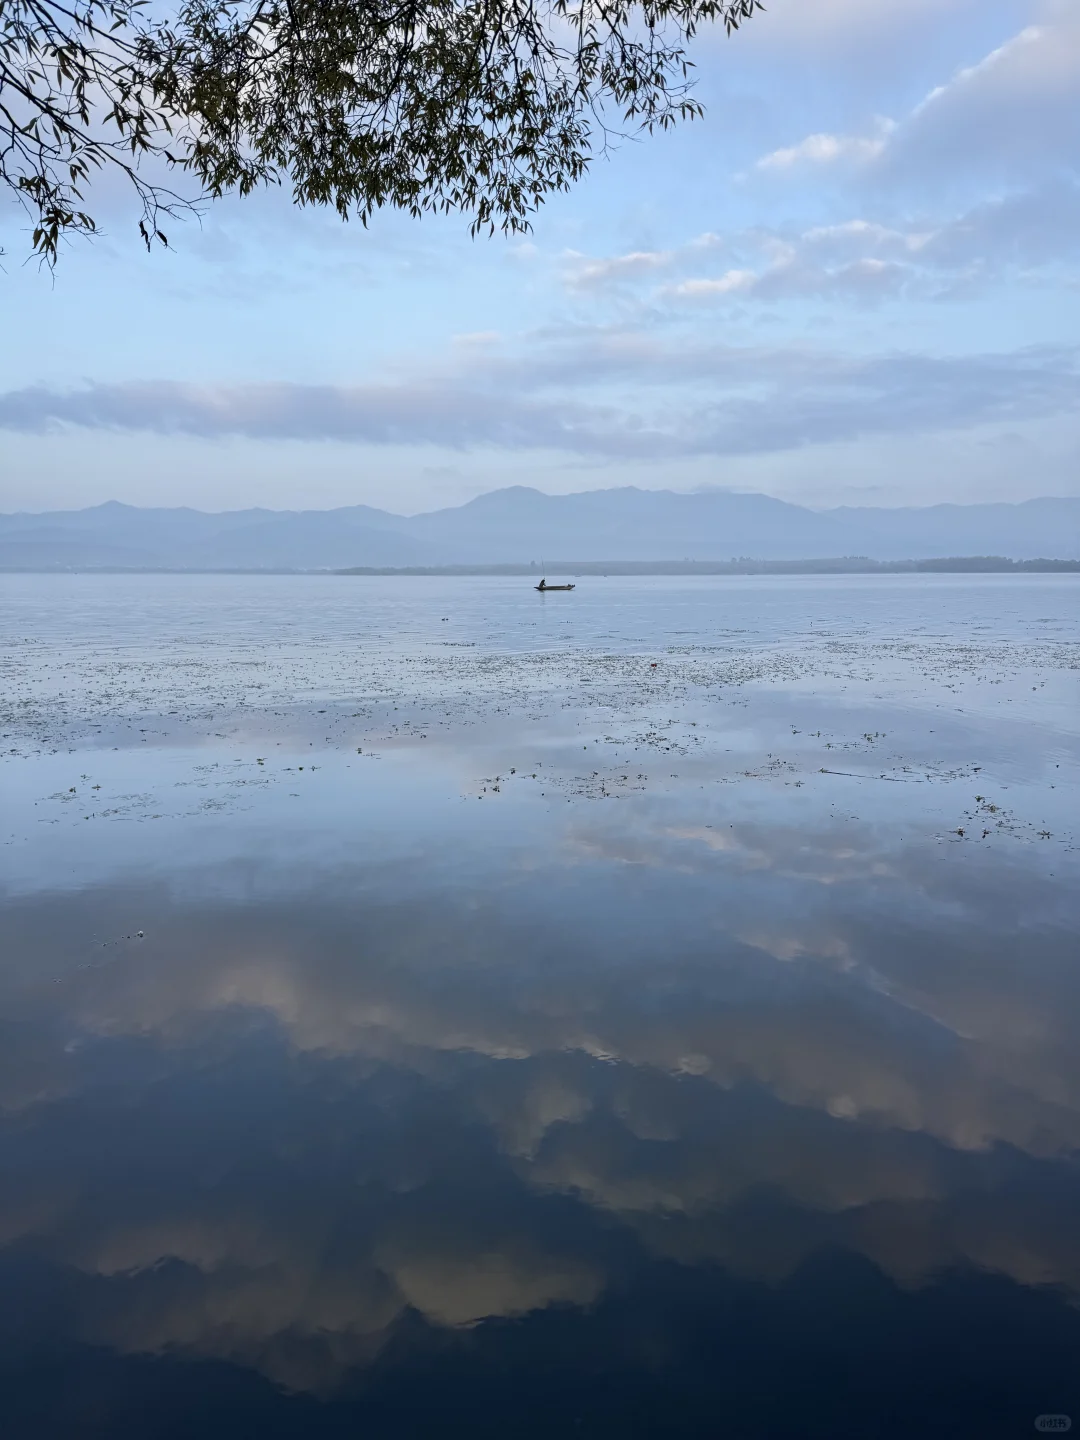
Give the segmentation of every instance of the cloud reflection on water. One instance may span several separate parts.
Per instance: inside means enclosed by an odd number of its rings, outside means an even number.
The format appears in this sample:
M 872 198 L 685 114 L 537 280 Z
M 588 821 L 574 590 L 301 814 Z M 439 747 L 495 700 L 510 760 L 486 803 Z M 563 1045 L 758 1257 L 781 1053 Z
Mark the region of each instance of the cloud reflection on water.
M 8 1125 L 0 1236 L 70 1276 L 73 1333 L 124 1352 L 180 1352 L 240 1361 L 290 1387 L 323 1392 L 376 1357 L 413 1314 L 437 1330 L 566 1306 L 587 1310 L 621 1282 L 630 1254 L 779 1284 L 820 1252 L 837 1247 L 865 1256 L 901 1285 L 927 1285 L 941 1270 L 970 1265 L 1080 1295 L 1074 1155 L 1080 1147 L 1080 1066 L 1074 1043 L 1080 999 L 1072 967 L 1075 902 L 1028 858 L 985 854 L 944 876 L 935 847 L 898 844 L 870 826 L 841 821 L 816 833 L 744 822 L 716 838 L 655 804 L 626 833 L 625 818 L 578 817 L 573 869 L 558 854 L 478 874 L 472 891 L 440 891 L 431 869 L 409 894 L 375 896 L 346 870 L 231 890 L 219 873 L 177 888 L 116 884 L 64 897 L 27 897 L 7 905 L 8 953 L 24 957 L 5 977 L 9 1037 L 1 1092 Z M 85 936 L 126 932 L 132 913 L 155 916 L 144 940 L 102 955 Z

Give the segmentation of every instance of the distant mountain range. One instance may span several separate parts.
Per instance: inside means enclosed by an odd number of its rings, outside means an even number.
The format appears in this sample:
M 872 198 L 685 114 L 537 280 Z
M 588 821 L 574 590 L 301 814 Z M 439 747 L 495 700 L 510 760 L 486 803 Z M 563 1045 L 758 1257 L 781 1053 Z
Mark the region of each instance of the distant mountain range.
M 553 497 L 526 487 L 509 487 L 452 508 L 406 517 L 361 505 L 330 510 L 284 511 L 253 509 L 220 513 L 134 507 L 114 502 L 79 511 L 0 515 L 0 569 L 52 571 L 97 569 L 322 570 L 356 567 L 421 567 L 587 561 L 724 561 L 740 557 L 774 561 L 859 556 L 877 560 L 930 559 L 948 556 L 995 555 L 1018 559 L 1080 559 L 1080 498 L 1043 498 L 1016 504 L 941 505 L 899 509 L 847 507 L 818 512 L 763 495 L 708 491 L 690 494 L 627 487 Z

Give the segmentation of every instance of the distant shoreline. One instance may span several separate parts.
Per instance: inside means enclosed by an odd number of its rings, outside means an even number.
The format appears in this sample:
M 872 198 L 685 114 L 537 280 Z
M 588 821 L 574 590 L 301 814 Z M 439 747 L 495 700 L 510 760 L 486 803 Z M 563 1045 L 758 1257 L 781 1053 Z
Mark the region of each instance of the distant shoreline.
M 998 556 L 960 556 L 917 560 L 876 561 L 862 557 L 792 560 L 735 559 L 730 561 L 553 561 L 542 571 L 538 565 L 522 563 L 395 567 L 383 566 L 308 569 L 277 567 L 222 567 L 212 568 L 149 566 L 62 566 L 0 565 L 0 574 L 67 574 L 276 575 L 404 577 L 511 577 L 570 576 L 625 577 L 646 576 L 831 575 L 1080 573 L 1080 560 L 1035 559 L 1013 560 Z
M 1016 561 L 994 555 L 921 560 L 876 561 L 862 557 L 781 561 L 742 559 L 727 561 L 558 561 L 549 563 L 543 573 L 538 565 L 449 566 L 437 567 L 352 567 L 331 572 L 342 575 L 404 575 L 481 576 L 485 575 L 526 576 L 555 575 L 598 576 L 769 575 L 817 575 L 920 573 L 1080 573 L 1080 560 L 1037 559 Z

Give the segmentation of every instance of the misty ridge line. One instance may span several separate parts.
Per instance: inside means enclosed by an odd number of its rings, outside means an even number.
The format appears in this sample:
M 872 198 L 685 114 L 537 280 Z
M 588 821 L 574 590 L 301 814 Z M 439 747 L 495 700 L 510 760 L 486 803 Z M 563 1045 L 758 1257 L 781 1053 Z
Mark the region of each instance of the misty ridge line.
M 243 510 L 214 513 L 187 508 L 143 508 L 111 502 L 79 511 L 0 515 L 0 569 L 53 571 L 66 569 L 258 571 L 441 571 L 458 567 L 507 567 L 522 573 L 551 556 L 550 565 L 581 567 L 786 564 L 843 566 L 978 560 L 1006 570 L 1014 563 L 1080 561 L 1080 499 L 1050 497 L 1022 502 L 899 508 L 863 506 L 815 510 L 760 494 L 715 489 L 688 493 L 627 487 L 553 496 L 521 485 L 486 493 L 463 505 L 407 516 L 363 505 L 304 511 Z

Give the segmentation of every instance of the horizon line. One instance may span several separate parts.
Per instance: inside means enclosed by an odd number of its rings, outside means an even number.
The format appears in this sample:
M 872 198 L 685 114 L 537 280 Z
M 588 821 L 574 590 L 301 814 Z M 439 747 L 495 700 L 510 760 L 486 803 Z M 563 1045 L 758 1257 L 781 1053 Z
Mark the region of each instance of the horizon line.
M 637 561 L 559 560 L 542 567 L 536 562 L 418 566 L 363 566 L 311 568 L 285 567 L 75 566 L 0 565 L 0 574 L 73 575 L 212 575 L 371 578 L 533 578 L 545 574 L 600 578 L 655 578 L 687 576 L 817 576 L 916 574 L 967 574 L 1080 573 L 1080 559 L 1044 557 L 1021 559 L 990 555 L 976 555 L 878 561 L 860 556 L 774 561 L 740 557 L 729 560 Z

